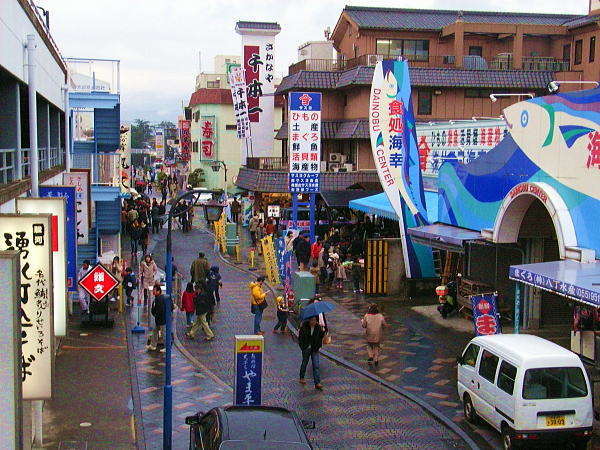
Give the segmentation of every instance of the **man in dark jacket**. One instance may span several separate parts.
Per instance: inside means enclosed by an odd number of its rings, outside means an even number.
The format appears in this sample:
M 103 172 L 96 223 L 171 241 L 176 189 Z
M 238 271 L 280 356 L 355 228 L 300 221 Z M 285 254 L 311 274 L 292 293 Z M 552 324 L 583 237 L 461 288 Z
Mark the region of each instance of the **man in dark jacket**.
M 158 284 L 153 287 L 154 300 L 152 304 L 151 311 L 155 321 L 155 326 L 150 337 L 150 343 L 147 347 L 147 350 L 156 351 L 160 338 L 164 339 L 164 327 L 166 323 L 166 313 L 165 309 L 166 301 L 160 286 Z M 164 348 L 160 350 L 163 352 Z
M 214 339 L 214 334 L 210 328 L 207 320 L 207 316 L 212 313 L 214 303 L 214 299 L 210 298 L 203 283 L 196 283 L 195 287 L 196 295 L 194 299 L 196 319 L 186 336 L 191 339 L 194 339 L 196 334 L 201 327 L 206 335 L 205 340 L 208 341 Z
M 307 271 L 310 258 L 311 250 L 311 246 L 309 240 L 309 235 L 302 235 L 295 248 L 297 260 L 300 266 L 300 270 Z
M 323 389 L 320 378 L 319 351 L 322 345 L 323 339 L 325 335 L 325 331 L 318 322 L 318 318 L 313 316 L 303 322 L 300 328 L 299 333 L 298 341 L 302 354 L 302 362 L 300 368 L 299 382 L 306 385 L 305 375 L 309 359 L 312 359 L 312 363 L 313 379 L 315 384 L 315 388 L 321 390 Z

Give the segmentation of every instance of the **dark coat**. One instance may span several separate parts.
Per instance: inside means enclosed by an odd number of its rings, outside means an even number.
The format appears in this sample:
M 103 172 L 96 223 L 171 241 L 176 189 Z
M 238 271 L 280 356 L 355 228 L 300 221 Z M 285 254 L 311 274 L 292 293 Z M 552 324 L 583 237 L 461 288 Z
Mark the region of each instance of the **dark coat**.
M 195 296 L 194 301 L 196 314 L 199 315 L 209 313 L 213 310 L 214 299 L 211 300 L 210 296 L 205 292 L 200 292 Z
M 305 239 L 303 238 L 297 243 L 296 248 L 296 254 L 299 258 L 308 260 L 310 257 L 310 243 Z
M 156 296 L 154 300 L 151 308 L 151 312 L 155 319 L 156 326 L 162 326 L 166 324 L 166 320 L 165 313 L 166 315 L 165 306 L 165 298 L 163 294 Z
M 325 335 L 325 331 L 318 322 L 315 326 L 312 336 L 311 337 L 310 328 L 308 321 L 304 321 L 299 330 L 298 344 L 303 351 L 310 348 L 313 353 L 318 351 L 322 345 L 323 338 Z

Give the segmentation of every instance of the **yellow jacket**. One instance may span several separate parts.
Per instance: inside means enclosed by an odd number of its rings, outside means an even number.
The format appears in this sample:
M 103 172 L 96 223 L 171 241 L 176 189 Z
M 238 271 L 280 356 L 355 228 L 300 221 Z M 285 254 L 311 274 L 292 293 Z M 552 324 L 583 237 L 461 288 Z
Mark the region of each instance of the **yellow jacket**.
M 249 285 L 251 296 L 251 304 L 256 305 L 257 305 L 263 302 L 266 296 L 266 294 L 262 289 L 259 283 L 257 282 L 250 282 Z

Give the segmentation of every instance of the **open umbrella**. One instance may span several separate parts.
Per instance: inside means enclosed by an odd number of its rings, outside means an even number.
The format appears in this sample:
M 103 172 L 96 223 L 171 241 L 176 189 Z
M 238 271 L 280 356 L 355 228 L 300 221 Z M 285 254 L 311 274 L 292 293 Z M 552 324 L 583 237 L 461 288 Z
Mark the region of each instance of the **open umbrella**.
M 305 320 L 311 317 L 315 316 L 332 311 L 334 309 L 334 305 L 326 301 L 320 301 L 313 303 L 306 306 L 301 310 L 300 319 Z

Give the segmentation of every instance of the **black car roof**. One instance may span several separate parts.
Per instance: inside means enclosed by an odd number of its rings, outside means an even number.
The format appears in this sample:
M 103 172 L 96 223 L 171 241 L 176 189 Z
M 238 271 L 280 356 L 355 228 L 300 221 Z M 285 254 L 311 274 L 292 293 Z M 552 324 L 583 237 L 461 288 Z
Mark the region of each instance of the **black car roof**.
M 258 407 L 248 406 L 227 406 L 229 407 L 219 408 L 225 420 L 223 421 L 224 431 L 228 435 L 228 439 L 239 440 L 262 441 L 305 442 L 305 437 L 299 426 L 293 413 L 285 408 L 262 406 Z

